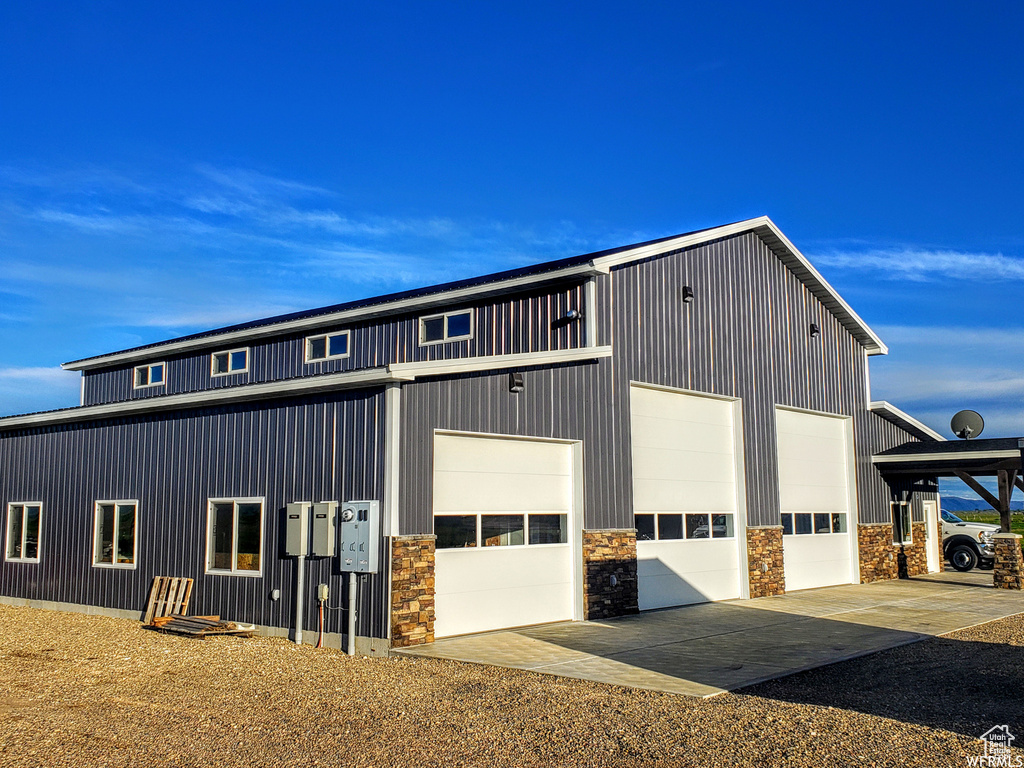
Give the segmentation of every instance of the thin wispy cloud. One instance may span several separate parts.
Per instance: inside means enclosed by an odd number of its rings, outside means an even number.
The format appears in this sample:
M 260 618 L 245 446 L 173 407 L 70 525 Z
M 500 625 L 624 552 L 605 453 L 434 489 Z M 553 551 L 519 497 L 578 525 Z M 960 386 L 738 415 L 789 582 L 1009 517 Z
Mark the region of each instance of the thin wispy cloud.
M 10 367 L 0 368 L 0 409 L 5 413 L 30 412 L 74 405 L 78 402 L 81 375 L 55 367 Z
M 909 248 L 892 248 L 888 249 L 871 249 L 860 251 L 826 251 L 814 254 L 811 259 L 814 263 L 839 269 L 872 272 L 885 279 L 923 281 L 942 278 L 949 278 L 975 281 L 996 280 L 1024 280 L 1024 258 L 1018 258 L 998 253 L 961 252 L 952 250 L 933 250 Z
M 169 173 L 132 176 L 104 168 L 38 169 L 0 168 L 0 225 L 3 231 L 3 290 L 18 301 L 14 312 L 9 302 L 0 313 L 0 348 L 7 349 L 6 362 L 31 370 L 60 360 L 75 359 L 250 320 L 473 276 L 604 247 L 627 236 L 620 233 L 586 234 L 571 222 L 558 222 L 546 228 L 486 219 L 456 220 L 443 214 L 399 216 L 345 206 L 341 195 L 318 186 L 250 170 L 202 165 Z M 9 414 L 25 408 L 70 405 L 64 380 L 38 375 L 34 381 L 22 376 L 17 395 L 11 390 L 0 407 Z M 25 343 L 25 324 L 32 326 L 35 343 Z

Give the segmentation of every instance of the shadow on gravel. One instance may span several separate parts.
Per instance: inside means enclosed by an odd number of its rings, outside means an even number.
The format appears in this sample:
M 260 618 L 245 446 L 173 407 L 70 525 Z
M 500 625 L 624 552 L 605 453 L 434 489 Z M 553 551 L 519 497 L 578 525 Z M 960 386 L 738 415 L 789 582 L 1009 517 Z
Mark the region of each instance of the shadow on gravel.
M 1011 732 L 1024 727 L 1024 647 L 1005 644 L 934 638 L 925 641 L 744 688 L 733 693 L 795 703 L 834 707 L 950 731 L 976 738 L 995 725 L 1009 724 Z

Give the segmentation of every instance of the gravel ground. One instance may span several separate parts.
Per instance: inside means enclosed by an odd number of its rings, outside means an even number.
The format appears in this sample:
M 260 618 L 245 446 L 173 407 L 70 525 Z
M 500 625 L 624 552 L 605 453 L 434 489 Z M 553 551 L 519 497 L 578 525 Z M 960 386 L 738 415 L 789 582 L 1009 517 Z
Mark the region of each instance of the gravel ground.
M 704 701 L 516 671 L 434 660 L 349 658 L 337 651 L 298 648 L 281 639 L 219 637 L 201 641 L 150 632 L 131 621 L 0 606 L 0 766 L 453 766 L 702 766 L 706 765 L 819 766 L 962 766 L 982 748 L 974 737 L 997 723 L 1024 732 L 1024 706 L 1017 694 L 1024 663 L 1024 618 L 1018 617 Z

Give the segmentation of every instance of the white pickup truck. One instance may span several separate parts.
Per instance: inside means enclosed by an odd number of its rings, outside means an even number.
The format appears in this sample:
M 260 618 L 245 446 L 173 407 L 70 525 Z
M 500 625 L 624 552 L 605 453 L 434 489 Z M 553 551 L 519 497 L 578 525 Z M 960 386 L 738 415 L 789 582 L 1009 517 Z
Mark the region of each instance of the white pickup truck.
M 963 572 L 969 571 L 976 566 L 991 568 L 994 561 L 994 549 L 993 536 L 1001 530 L 999 525 L 969 522 L 963 520 L 943 509 L 941 512 L 944 555 L 954 569 Z

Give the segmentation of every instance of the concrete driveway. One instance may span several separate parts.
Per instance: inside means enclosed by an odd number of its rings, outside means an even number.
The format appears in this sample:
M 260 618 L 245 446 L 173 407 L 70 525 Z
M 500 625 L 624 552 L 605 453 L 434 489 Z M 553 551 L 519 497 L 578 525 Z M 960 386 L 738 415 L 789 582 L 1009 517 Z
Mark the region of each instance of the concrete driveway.
M 912 579 L 814 589 L 767 598 L 701 604 L 594 622 L 567 622 L 438 640 L 429 645 L 394 652 L 402 655 L 440 658 L 527 670 L 630 687 L 706 697 L 789 674 L 861 656 L 1024 612 L 1024 593 L 993 589 L 991 570 L 967 573 L 947 572 Z

